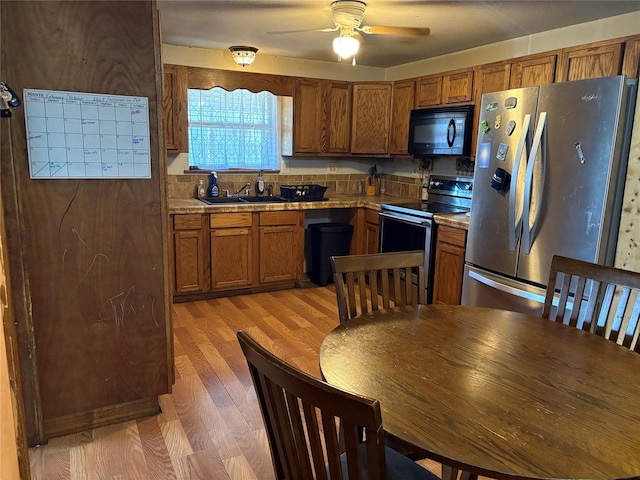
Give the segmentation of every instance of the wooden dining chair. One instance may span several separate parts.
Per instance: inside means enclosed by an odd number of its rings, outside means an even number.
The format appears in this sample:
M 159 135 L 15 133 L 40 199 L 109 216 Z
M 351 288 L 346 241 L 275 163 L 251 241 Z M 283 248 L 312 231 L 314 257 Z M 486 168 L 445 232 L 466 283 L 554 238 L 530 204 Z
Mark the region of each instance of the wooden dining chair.
M 594 333 L 640 353 L 640 343 L 638 339 L 640 332 L 639 316 L 640 312 L 640 273 L 591 263 L 561 256 L 553 256 L 543 311 L 543 317 Z M 559 294 L 559 299 L 556 307 L 554 300 Z
M 411 251 L 409 252 L 400 252 L 360 255 L 336 256 L 331 257 L 340 323 L 361 314 L 395 305 L 407 305 L 424 304 L 426 300 L 425 286 L 424 251 Z M 404 280 L 411 277 L 410 283 Z
M 319 480 L 338 479 L 361 480 L 412 479 L 439 480 L 436 476 L 413 461 L 384 445 L 384 436 L 379 402 L 338 389 L 299 370 L 269 352 L 244 331 L 238 331 L 237 336 L 247 361 L 264 421 L 277 480 Z M 359 442 L 359 430 L 364 427 L 364 441 Z

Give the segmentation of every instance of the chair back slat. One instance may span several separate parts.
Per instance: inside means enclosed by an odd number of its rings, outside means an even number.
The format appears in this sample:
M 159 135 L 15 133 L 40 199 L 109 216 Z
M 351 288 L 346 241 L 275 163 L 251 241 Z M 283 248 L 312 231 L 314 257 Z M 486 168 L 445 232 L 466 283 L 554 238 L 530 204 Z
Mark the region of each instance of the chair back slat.
M 382 308 L 389 308 L 395 305 L 416 304 L 422 304 L 426 302 L 424 270 L 424 252 L 419 251 L 362 255 L 335 256 L 331 258 L 340 320 L 342 322 L 359 315 Z
M 640 351 L 638 339 L 640 332 L 640 273 L 600 265 L 560 256 L 554 256 L 549 275 L 549 279 L 543 312 L 543 317 L 597 334 L 635 351 Z M 557 307 L 554 301 L 558 298 Z
M 332 386 L 301 371 L 281 360 L 261 346 L 246 333 L 241 331 L 237 336 L 247 361 L 262 414 L 272 455 L 272 459 L 277 480 L 344 479 L 340 457 L 341 449 L 340 435 L 336 422 L 342 427 L 349 480 L 362 480 L 363 464 L 367 467 L 370 480 L 387 480 L 382 418 L 378 401 L 355 395 Z M 365 456 L 361 445 L 361 430 L 363 434 Z

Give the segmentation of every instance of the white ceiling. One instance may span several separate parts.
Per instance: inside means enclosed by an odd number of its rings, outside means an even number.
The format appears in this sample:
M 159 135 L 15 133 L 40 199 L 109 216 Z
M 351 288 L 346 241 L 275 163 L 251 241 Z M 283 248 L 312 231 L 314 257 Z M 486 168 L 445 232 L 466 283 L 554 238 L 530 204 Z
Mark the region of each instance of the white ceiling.
M 640 10 L 640 0 L 571 1 L 543 0 L 474 1 L 388 0 L 366 0 L 367 5 L 362 25 L 417 27 L 430 27 L 431 33 L 427 38 L 411 38 L 389 35 L 363 35 L 360 51 L 357 56 L 357 64 L 375 67 L 389 67 L 557 28 L 630 12 Z M 315 29 L 333 27 L 329 0 L 256 0 L 250 1 L 228 0 L 158 0 L 162 23 L 162 41 L 166 44 L 226 50 L 231 45 L 248 45 L 258 48 L 264 54 L 333 62 L 338 60 L 331 47 L 336 32 L 314 32 L 280 33 L 285 31 Z

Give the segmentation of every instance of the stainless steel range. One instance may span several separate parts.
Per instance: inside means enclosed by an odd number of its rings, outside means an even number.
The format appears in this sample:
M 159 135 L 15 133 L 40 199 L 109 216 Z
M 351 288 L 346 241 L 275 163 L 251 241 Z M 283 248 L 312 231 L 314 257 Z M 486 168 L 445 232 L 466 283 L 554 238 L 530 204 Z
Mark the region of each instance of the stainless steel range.
M 433 242 L 433 214 L 464 213 L 470 210 L 473 185 L 473 179 L 462 177 L 432 175 L 428 187 L 428 200 L 402 203 L 383 204 L 379 215 L 380 231 L 380 253 L 414 250 L 425 250 L 426 299 L 431 304 L 433 279 L 433 270 L 435 250 Z

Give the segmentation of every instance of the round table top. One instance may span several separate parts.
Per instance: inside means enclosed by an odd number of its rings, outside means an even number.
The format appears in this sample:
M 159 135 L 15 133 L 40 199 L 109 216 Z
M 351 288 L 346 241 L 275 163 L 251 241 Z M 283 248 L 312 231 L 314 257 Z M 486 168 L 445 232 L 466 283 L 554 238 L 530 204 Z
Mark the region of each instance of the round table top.
M 544 319 L 507 311 L 473 307 L 429 305 L 414 307 L 403 307 L 366 314 L 339 325 L 324 339 L 320 352 L 320 367 L 326 381 L 348 391 L 379 400 L 386 431 L 421 448 L 430 457 L 449 466 L 493 478 L 532 478 L 599 479 L 640 477 L 640 355 L 599 336 Z

